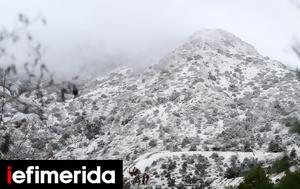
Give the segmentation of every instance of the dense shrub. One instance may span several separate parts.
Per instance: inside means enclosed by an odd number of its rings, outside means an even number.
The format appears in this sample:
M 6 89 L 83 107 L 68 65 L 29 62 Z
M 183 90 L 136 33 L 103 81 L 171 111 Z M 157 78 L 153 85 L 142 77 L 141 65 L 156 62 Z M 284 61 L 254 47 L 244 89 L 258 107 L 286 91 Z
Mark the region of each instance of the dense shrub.
M 225 178 L 230 179 L 235 178 L 240 176 L 240 170 L 236 167 L 231 167 L 227 168 L 224 174 L 224 176 Z
M 149 146 L 152 147 L 156 147 L 157 145 L 157 140 L 153 139 L 151 141 L 150 139 Z
M 241 175 L 241 171 L 239 166 L 238 164 L 238 160 L 237 156 L 233 155 L 232 157 L 231 155 L 230 162 L 230 166 L 232 167 L 227 168 L 224 174 L 225 178 L 229 178 L 228 179 L 239 177 Z
M 249 171 L 250 171 L 257 167 L 261 165 L 260 161 L 259 163 L 258 160 L 255 158 L 245 158 L 241 164 L 240 165 L 241 175 L 245 175 L 249 173 Z
M 275 153 L 284 151 L 283 147 L 281 146 L 280 142 L 279 142 L 276 140 L 272 140 L 269 144 L 268 149 L 269 151 Z
M 183 173 L 183 175 L 187 173 L 187 164 L 185 161 L 182 165 L 181 169 L 179 171 L 182 175 Z
M 8 153 L 10 146 L 11 142 L 11 138 L 9 134 L 7 134 L 3 137 L 4 139 L 4 140 L 2 144 L 0 146 L 0 151 L 3 155 L 4 154 Z
M 297 154 L 295 149 L 293 148 L 290 153 L 290 157 L 293 159 L 297 157 Z
M 288 171 L 284 177 L 283 177 L 279 183 L 275 188 L 276 189 L 299 189 L 300 187 L 300 171 L 299 171 L 292 173 Z
M 280 159 L 275 161 L 272 166 L 271 171 L 273 173 L 281 173 L 281 172 L 289 170 L 289 168 L 291 165 L 290 160 L 288 156 L 284 156 L 284 157 Z
M 167 169 L 170 173 L 171 172 L 174 170 L 175 170 L 176 166 L 176 161 L 172 161 L 171 159 L 168 160 Z
M 264 169 L 260 167 L 257 167 L 253 169 L 244 177 L 244 181 L 236 188 L 241 189 L 299 189 L 300 187 L 300 171 L 291 172 L 289 171 L 290 163 L 290 159 L 286 156 L 283 157 L 283 158 L 277 161 L 273 164 L 272 169 L 276 168 L 275 169 L 276 173 L 283 172 L 281 171 L 286 171 L 285 176 L 281 179 L 277 185 L 274 185 L 269 178 L 268 178 Z
M 286 123 L 286 126 L 289 127 L 290 132 L 299 134 L 300 136 L 300 121 L 298 120 L 294 121 L 293 121 Z
M 271 181 L 267 176 L 264 169 L 260 167 L 256 167 L 256 168 L 250 171 L 249 174 L 245 176 L 244 180 L 238 187 L 238 189 L 272 189 L 273 187 L 273 185 Z

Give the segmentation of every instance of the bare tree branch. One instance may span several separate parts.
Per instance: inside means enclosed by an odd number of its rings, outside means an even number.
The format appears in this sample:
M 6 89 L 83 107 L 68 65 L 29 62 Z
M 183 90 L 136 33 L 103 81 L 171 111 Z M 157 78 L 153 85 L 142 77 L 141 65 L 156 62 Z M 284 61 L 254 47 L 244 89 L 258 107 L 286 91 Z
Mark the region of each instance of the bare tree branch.
M 292 49 L 299 59 L 300 59 L 300 46 L 293 45 L 292 48 Z

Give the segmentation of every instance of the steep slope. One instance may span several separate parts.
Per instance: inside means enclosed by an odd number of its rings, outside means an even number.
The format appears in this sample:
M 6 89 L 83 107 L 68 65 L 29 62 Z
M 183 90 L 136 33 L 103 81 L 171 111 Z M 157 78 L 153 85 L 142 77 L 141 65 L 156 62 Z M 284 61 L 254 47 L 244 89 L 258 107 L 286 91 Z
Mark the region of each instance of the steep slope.
M 284 146 L 289 151 L 294 148 L 299 151 L 299 135 L 290 133 L 285 125 L 288 119 L 300 119 L 300 84 L 294 73 L 281 63 L 262 56 L 250 45 L 231 34 L 222 30 L 204 30 L 194 34 L 187 43 L 181 46 L 162 59 L 159 63 L 148 68 L 142 73 L 135 73 L 125 67 L 115 71 L 104 77 L 98 78 L 86 84 L 84 94 L 78 98 L 64 103 L 54 102 L 48 106 L 49 111 L 47 119 L 43 126 L 35 129 L 34 142 L 30 137 L 26 138 L 24 131 L 15 128 L 12 132 L 19 133 L 15 140 L 20 141 L 23 137 L 26 144 L 24 148 L 28 153 L 37 148 L 33 145 L 36 141 L 44 143 L 33 157 L 42 158 L 67 159 L 124 159 L 126 177 L 127 168 L 135 165 L 142 170 L 147 169 L 153 176 L 150 183 L 164 185 L 195 184 L 204 183 L 208 185 L 223 179 L 225 169 L 230 166 L 231 156 L 235 157 L 241 163 L 247 158 L 252 161 L 266 165 L 282 154 L 273 152 L 283 151 Z M 283 149 L 269 151 L 269 145 L 271 141 Z M 13 117 L 17 122 L 29 115 L 18 114 Z M 186 171 L 182 171 L 183 162 L 187 162 Z M 198 175 L 198 181 L 193 181 L 193 175 Z M 180 175 L 188 175 L 192 173 L 191 178 L 186 178 Z M 176 166 L 170 166 L 175 161 Z

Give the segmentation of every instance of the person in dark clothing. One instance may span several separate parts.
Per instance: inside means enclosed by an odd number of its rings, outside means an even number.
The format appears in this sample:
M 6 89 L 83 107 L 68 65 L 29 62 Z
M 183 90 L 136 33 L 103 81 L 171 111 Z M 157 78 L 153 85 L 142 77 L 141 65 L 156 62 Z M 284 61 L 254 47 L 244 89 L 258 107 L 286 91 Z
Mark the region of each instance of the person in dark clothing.
M 75 98 L 79 96 L 79 90 L 75 84 L 71 83 L 69 83 L 67 87 L 68 88 L 62 88 L 61 91 L 61 98 L 64 103 L 66 99 L 65 97 L 65 94 L 70 94 L 72 93 L 74 97 Z
M 139 169 L 135 167 L 134 166 L 132 170 L 128 169 L 130 170 L 128 171 L 131 177 L 134 176 L 136 176 L 140 174 L 141 173 Z
M 78 97 L 79 93 L 79 91 L 75 84 L 73 84 L 72 88 L 72 92 L 74 96 L 74 98 Z
M 134 177 L 134 179 L 133 179 L 135 183 L 137 183 L 139 186 L 141 182 L 141 172 L 138 168 L 134 167 L 131 169 L 133 170 L 129 169 L 128 171 L 131 177 Z
M 65 94 L 67 93 L 67 89 L 63 88 L 61 90 L 61 98 L 64 103 L 65 101 Z
M 149 177 L 149 174 L 145 173 L 143 174 L 142 183 L 145 185 L 148 183 L 150 175 Z
M 140 175 L 136 175 L 138 176 L 135 176 L 134 181 L 136 183 L 139 185 L 140 185 L 141 181 Z

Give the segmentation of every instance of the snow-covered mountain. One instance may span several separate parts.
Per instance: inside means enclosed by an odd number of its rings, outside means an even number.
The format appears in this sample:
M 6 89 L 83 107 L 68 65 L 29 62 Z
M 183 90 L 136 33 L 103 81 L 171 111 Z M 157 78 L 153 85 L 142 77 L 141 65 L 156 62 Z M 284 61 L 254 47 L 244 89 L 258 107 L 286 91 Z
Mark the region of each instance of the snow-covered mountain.
M 170 53 L 157 64 L 148 68 L 141 73 L 137 73 L 128 68 L 120 68 L 102 77 L 97 78 L 85 84 L 80 96 L 64 103 L 56 101 L 57 95 L 52 93 L 46 97 L 48 101 L 44 120 L 40 120 L 37 115 L 18 112 L 6 117 L 9 123 L 2 133 L 10 133 L 12 144 L 10 149 L 11 157 L 20 158 L 78 159 L 124 159 L 124 176 L 129 178 L 128 169 L 134 166 L 151 174 L 150 183 L 167 188 L 175 185 L 183 188 L 196 185 L 209 186 L 218 188 L 239 183 L 241 178 L 230 180 L 224 178 L 224 173 L 234 159 L 240 165 L 252 162 L 268 165 L 277 158 L 283 155 L 283 151 L 289 152 L 293 148 L 300 152 L 300 136 L 290 132 L 285 125 L 289 120 L 300 119 L 300 84 L 295 73 L 281 63 L 260 55 L 253 46 L 243 41 L 234 35 L 222 30 L 204 30 L 194 34 L 189 41 Z

